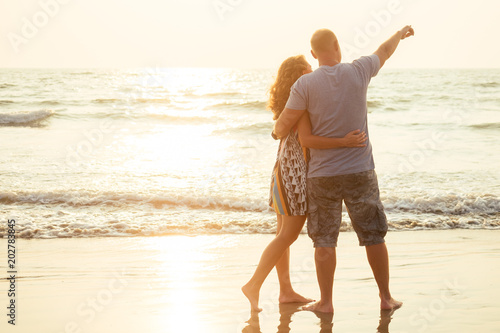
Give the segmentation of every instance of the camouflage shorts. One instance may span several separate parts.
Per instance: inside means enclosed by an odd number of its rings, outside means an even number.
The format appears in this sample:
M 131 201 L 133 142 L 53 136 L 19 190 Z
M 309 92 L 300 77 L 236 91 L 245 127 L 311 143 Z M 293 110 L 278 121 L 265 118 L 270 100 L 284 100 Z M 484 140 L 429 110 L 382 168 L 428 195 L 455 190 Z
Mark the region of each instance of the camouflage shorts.
M 383 243 L 387 230 L 387 221 L 383 206 L 380 199 L 377 177 L 374 170 L 352 174 L 326 177 L 307 178 L 308 211 L 307 226 L 308 233 L 314 243 L 314 247 L 336 247 L 342 218 L 342 199 L 344 201 L 354 229 L 357 234 L 360 246 L 368 246 Z

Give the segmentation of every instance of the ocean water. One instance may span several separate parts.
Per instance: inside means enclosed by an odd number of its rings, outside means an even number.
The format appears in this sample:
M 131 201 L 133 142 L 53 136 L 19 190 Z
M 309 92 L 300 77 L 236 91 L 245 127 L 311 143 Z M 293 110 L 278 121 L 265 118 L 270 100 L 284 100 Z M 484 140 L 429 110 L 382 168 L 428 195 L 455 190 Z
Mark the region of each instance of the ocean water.
M 275 160 L 278 143 L 271 138 L 272 116 L 266 109 L 267 91 L 275 74 L 273 70 L 183 69 L 150 68 L 121 70 L 53 69 L 1 69 L 0 74 L 0 214 L 5 223 L 0 224 L 0 236 L 6 236 L 7 219 L 16 219 L 18 237 L 32 238 L 132 236 L 142 235 L 228 233 L 273 233 L 276 226 L 275 215 L 268 207 L 270 176 Z M 383 69 L 370 85 L 368 99 L 370 134 L 382 198 L 391 230 L 452 229 L 500 229 L 500 70 L 395 70 Z M 344 212 L 343 230 L 351 230 L 349 216 Z

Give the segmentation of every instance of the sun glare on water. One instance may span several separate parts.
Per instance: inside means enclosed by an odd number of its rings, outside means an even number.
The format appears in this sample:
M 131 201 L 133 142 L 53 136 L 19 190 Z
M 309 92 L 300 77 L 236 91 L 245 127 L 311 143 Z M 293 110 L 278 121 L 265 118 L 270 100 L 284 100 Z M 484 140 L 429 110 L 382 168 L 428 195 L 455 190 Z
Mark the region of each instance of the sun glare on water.
M 214 131 L 225 129 L 228 123 L 223 111 L 213 109 L 228 102 L 226 97 L 231 95 L 231 74 L 229 70 L 213 69 L 158 69 L 141 74 L 135 83 L 135 89 L 141 92 L 139 98 L 150 102 L 129 111 L 147 118 L 147 122 L 133 119 L 132 128 L 123 133 L 116 148 L 124 158 L 116 168 L 139 174 L 154 175 L 162 174 L 179 178 L 190 174 L 195 179 L 202 178 L 207 170 L 221 165 L 229 156 L 229 149 L 235 142 L 231 137 L 212 135 Z M 164 181 L 170 181 L 167 176 Z

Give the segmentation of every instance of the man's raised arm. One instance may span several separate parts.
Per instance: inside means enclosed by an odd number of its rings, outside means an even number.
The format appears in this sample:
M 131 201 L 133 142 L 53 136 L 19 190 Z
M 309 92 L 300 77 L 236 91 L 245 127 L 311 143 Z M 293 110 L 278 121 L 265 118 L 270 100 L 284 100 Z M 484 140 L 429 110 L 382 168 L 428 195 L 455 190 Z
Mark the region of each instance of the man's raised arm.
M 414 31 L 412 27 L 408 25 L 403 28 L 397 32 L 390 38 L 379 47 L 374 53 L 379 57 L 380 63 L 380 67 L 382 67 L 387 59 L 390 58 L 395 51 L 400 41 L 406 38 L 414 35 Z
M 285 108 L 280 115 L 276 122 L 274 126 L 273 132 L 275 136 L 281 139 L 282 138 L 288 135 L 288 134 L 292 128 L 298 121 L 301 117 L 304 114 L 305 110 L 297 110 Z

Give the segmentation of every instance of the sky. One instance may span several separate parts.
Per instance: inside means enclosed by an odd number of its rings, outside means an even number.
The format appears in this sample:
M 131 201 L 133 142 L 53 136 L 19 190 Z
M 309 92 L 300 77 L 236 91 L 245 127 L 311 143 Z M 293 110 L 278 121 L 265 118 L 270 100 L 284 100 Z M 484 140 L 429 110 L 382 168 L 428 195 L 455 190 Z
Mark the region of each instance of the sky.
M 500 30 L 500 0 L 315 0 L 128 0 L 17 0 L 0 2 L 0 67 L 83 68 L 150 67 L 218 67 L 241 68 L 275 68 L 288 56 L 304 53 L 313 65 L 318 65 L 310 55 L 309 38 L 316 29 L 329 28 L 335 32 L 341 45 L 344 62 L 372 53 L 378 46 L 407 23 L 415 28 L 415 37 L 402 41 L 396 53 L 385 66 L 396 68 L 500 68 L 500 45 L 496 32 Z

